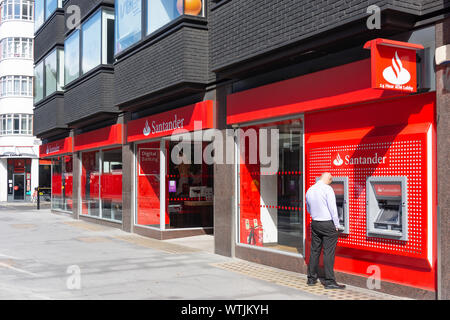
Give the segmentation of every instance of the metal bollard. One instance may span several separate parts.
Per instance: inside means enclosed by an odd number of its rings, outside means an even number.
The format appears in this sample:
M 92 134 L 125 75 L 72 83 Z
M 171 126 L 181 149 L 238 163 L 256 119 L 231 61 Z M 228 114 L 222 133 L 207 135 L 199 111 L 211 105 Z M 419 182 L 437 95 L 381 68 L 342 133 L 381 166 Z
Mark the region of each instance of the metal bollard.
M 40 210 L 40 189 L 38 186 L 37 191 L 37 210 Z

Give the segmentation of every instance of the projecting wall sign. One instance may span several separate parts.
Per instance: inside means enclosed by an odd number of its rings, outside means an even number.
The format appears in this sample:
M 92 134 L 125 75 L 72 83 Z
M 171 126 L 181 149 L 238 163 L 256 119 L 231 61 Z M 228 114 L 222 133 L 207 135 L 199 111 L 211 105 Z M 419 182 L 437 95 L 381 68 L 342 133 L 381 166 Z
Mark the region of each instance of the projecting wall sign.
M 364 48 L 371 50 L 371 66 L 372 88 L 390 90 L 400 91 L 408 93 L 413 93 L 417 91 L 417 70 L 416 51 L 424 48 L 422 45 L 383 39 L 376 39 L 366 43 Z

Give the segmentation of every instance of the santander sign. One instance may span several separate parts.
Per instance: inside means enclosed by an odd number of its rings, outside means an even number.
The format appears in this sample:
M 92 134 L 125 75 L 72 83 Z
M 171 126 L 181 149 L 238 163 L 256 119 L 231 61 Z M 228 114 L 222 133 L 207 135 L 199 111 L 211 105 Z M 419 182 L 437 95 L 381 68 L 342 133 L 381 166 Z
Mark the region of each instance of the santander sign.
M 383 70 L 383 75 L 384 79 L 388 82 L 394 85 L 403 85 L 408 83 L 411 79 L 411 75 L 409 71 L 403 67 L 401 60 L 398 55 L 398 51 L 395 51 L 395 55 L 392 59 L 392 65 Z
M 377 89 L 400 91 L 406 93 L 412 93 L 417 91 L 417 51 L 424 49 L 423 45 L 378 38 L 370 41 L 365 44 L 364 48 L 371 50 L 371 76 L 372 88 Z
M 332 162 L 335 167 L 347 166 L 358 165 L 374 165 L 387 164 L 388 158 L 376 152 L 372 155 L 355 157 L 355 156 L 348 154 L 341 156 L 341 153 L 337 152 L 332 157 Z

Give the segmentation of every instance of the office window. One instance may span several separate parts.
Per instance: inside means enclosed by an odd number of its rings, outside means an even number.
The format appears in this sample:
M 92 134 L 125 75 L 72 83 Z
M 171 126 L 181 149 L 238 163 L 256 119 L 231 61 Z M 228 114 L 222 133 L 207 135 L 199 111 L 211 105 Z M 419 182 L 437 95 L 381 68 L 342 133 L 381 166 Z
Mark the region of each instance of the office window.
M 0 78 L 0 97 L 13 96 L 19 96 L 32 97 L 32 77 L 26 76 L 5 76 Z
M 1 59 L 10 58 L 22 58 L 33 59 L 33 47 L 32 43 L 33 39 L 29 38 L 3 38 L 0 43 L 0 48 Z
M 35 102 L 37 102 L 43 99 L 44 95 L 44 64 L 45 63 L 41 62 L 37 64 L 34 70 L 34 96 Z
M 47 97 L 49 95 L 56 91 L 57 87 L 57 55 L 56 50 L 49 55 L 45 58 L 45 93 Z
M 65 77 L 65 84 L 67 84 L 79 77 L 80 73 L 79 58 L 79 31 L 77 30 L 69 36 L 65 41 L 64 47 L 65 56 L 64 71 Z
M 101 63 L 101 43 L 102 45 L 101 36 L 101 11 L 99 11 L 86 21 L 82 26 L 82 72 L 85 73 L 92 69 Z
M 35 31 L 36 31 L 43 25 L 46 20 L 50 18 L 52 14 L 56 11 L 57 8 L 62 8 L 62 4 L 63 0 L 35 0 Z M 31 0 L 27 0 L 25 1 L 29 1 Z M 32 15 L 31 13 L 31 17 L 32 19 Z
M 182 11 L 177 9 L 177 0 L 147 0 L 147 35 L 153 32 L 171 21 L 181 15 Z
M 141 1 L 131 0 L 116 0 L 115 4 L 116 28 L 115 37 L 116 35 L 115 45 L 115 52 L 118 53 L 122 51 L 127 48 L 141 39 L 141 20 L 142 5 Z
M 45 19 L 47 20 L 56 9 L 57 7 L 57 0 L 46 0 L 45 13 Z
M 33 116 L 28 114 L 2 114 L 0 117 L 0 135 L 32 135 L 32 122 Z
M 102 64 L 112 64 L 114 61 L 114 11 L 103 10 L 102 15 Z
M 1 8 L 2 12 L 2 21 L 7 20 L 25 20 L 32 21 L 33 17 L 33 12 L 34 0 L 4 0 Z
M 37 31 L 43 24 L 45 20 L 44 9 L 45 0 L 35 0 L 35 24 L 34 22 L 35 27 L 35 31 Z
M 64 58 L 64 53 L 62 49 L 55 49 L 40 62 L 35 68 L 35 103 L 57 91 L 61 91 L 63 86 L 64 74 L 63 64 Z

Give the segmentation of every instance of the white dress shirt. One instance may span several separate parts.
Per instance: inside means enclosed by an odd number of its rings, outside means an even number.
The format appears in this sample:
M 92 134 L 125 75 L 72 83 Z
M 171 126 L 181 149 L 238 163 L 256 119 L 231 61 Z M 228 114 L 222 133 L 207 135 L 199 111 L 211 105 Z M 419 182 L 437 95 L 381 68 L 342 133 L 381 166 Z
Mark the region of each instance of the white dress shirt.
M 340 226 L 336 203 L 336 199 L 334 191 L 332 187 L 319 180 L 317 183 L 310 187 L 306 194 L 306 199 L 307 209 L 311 216 L 313 220 L 318 221 L 327 221 L 332 220 L 337 228 L 341 227 Z

